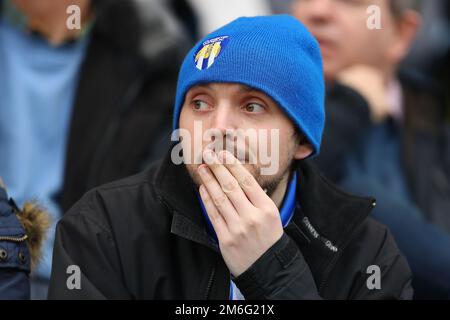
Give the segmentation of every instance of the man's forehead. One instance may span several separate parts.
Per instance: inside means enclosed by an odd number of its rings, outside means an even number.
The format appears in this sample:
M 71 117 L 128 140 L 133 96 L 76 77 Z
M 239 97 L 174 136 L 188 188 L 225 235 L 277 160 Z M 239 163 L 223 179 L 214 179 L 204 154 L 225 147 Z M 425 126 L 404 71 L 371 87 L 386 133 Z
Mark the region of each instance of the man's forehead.
M 216 91 L 224 89 L 232 89 L 233 91 L 246 92 L 257 92 L 263 94 L 265 94 L 263 92 L 257 89 L 251 87 L 247 85 L 238 83 L 226 83 L 212 82 L 210 83 L 204 83 L 198 84 L 192 87 L 190 90 L 200 89 L 202 88 L 207 89 L 212 91 Z

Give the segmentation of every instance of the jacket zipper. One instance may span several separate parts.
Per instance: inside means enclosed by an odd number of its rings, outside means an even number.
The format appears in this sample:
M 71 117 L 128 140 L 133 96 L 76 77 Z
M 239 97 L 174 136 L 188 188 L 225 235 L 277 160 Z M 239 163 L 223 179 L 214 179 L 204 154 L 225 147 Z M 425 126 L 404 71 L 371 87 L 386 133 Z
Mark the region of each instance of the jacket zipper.
M 204 297 L 204 300 L 208 300 L 211 289 L 213 284 L 216 271 L 216 269 L 215 264 L 211 269 L 210 275 L 208 281 L 207 286 Z M 170 211 L 173 212 L 173 210 L 172 206 L 167 203 L 161 196 L 158 196 L 158 200 Z
M 208 300 L 211 288 L 212 288 L 212 283 L 213 285 L 216 269 L 214 265 L 211 270 L 210 276 L 208 282 L 208 283 L 205 294 L 205 300 Z
M 0 236 L 0 241 L 6 241 L 17 242 L 21 242 L 25 241 L 28 237 L 29 236 L 25 235 L 21 237 L 4 236 Z
M 323 291 L 323 290 L 327 284 L 328 279 L 330 274 L 338 260 L 341 255 L 342 254 L 339 254 L 334 257 L 333 258 L 325 271 L 324 270 L 324 275 L 323 280 L 322 280 L 318 289 L 320 295 Z M 340 252 L 341 252 L 345 249 L 347 245 L 345 246 L 340 248 Z

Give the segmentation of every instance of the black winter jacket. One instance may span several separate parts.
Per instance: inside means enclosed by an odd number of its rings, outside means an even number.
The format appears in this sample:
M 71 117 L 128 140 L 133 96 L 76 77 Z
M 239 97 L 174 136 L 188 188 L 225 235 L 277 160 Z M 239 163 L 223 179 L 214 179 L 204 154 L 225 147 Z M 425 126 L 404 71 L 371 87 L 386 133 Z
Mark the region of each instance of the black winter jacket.
M 58 223 L 49 298 L 59 299 L 229 299 L 230 274 L 213 240 L 208 236 L 196 193 L 196 189 L 184 165 L 176 165 L 170 162 L 170 152 L 164 161 L 154 164 L 145 172 L 98 188 L 87 193 Z M 233 280 L 247 299 L 408 299 L 412 297 L 409 268 L 387 228 L 368 217 L 374 203 L 374 199 L 354 197 L 339 190 L 307 163 L 298 163 L 298 207 L 291 222 L 285 229 L 285 234 L 242 275 Z M 73 264 L 80 268 L 80 289 L 67 289 L 68 269 Z M 370 289 L 372 272 L 370 268 L 375 265 L 380 268 L 380 289 Z

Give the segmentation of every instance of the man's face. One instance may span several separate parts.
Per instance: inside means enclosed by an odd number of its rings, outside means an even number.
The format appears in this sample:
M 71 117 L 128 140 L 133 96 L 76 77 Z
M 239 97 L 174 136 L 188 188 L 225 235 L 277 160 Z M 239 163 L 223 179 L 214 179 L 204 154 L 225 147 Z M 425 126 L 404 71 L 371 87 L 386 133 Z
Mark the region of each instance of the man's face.
M 293 0 L 292 11 L 297 18 L 302 21 L 319 42 L 323 58 L 325 76 L 328 81 L 334 79 L 337 73 L 353 65 L 362 64 L 382 69 L 384 64 L 389 63 L 387 53 L 389 49 L 395 42 L 395 21 L 390 10 L 388 0 Z M 382 30 L 370 29 L 366 25 L 370 15 L 367 10 L 370 5 L 377 5 L 380 9 Z
M 71 5 L 75 5 L 79 6 L 82 10 L 89 7 L 91 4 L 91 0 L 60 0 L 56 1 L 52 0 L 13 0 L 13 3 L 23 12 L 28 16 L 30 16 L 34 19 L 44 19 L 50 12 L 54 12 L 63 16 L 67 16 L 66 9 Z
M 183 155 L 188 171 L 196 184 L 201 185 L 197 170 L 202 161 L 202 153 L 207 149 L 213 149 L 217 152 L 223 149 L 230 151 L 244 164 L 246 168 L 255 178 L 263 189 L 270 195 L 284 176 L 289 173 L 290 166 L 294 158 L 300 159 L 308 156 L 312 149 L 308 144 L 309 153 L 304 152 L 305 146 L 299 144 L 299 139 L 292 122 L 269 96 L 246 86 L 238 84 L 213 83 L 194 87 L 187 92 L 180 116 L 179 127 L 187 132 L 190 137 L 197 135 L 211 137 L 211 139 L 202 140 L 200 149 L 195 147 L 192 139 L 183 139 Z M 276 170 L 270 174 L 262 174 L 264 168 L 275 165 Z M 271 164 L 262 159 L 269 155 L 272 162 Z M 186 151 L 190 151 L 191 156 L 187 160 Z M 200 133 L 198 128 L 201 123 Z
M 67 13 L 72 11 L 76 5 L 75 12 L 79 19 L 81 25 L 84 25 L 91 17 L 92 12 L 91 4 L 91 0 L 41 0 L 37 1 L 33 0 L 12 0 L 12 2 L 22 14 L 26 16 L 27 20 L 27 29 L 38 33 L 52 45 L 57 46 L 68 40 L 77 38 L 80 33 L 80 28 L 69 29 L 67 25 L 69 15 Z

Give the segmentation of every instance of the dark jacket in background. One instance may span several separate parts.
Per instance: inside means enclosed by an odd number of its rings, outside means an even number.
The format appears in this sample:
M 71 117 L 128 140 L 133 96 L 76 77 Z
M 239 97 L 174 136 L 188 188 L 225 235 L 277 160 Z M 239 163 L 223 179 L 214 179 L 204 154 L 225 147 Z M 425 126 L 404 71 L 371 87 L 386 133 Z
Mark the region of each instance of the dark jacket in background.
M 417 298 L 450 298 L 450 127 L 446 119 L 440 92 L 430 85 L 432 82 L 412 73 L 401 73 L 400 78 L 404 100 L 404 116 L 403 123 L 389 119 L 384 123 L 374 127 L 370 121 L 368 105 L 361 97 L 355 97 L 355 91 L 339 85 L 329 88 L 326 104 L 326 124 L 323 143 L 320 156 L 314 160 L 325 173 L 349 192 L 374 195 L 379 203 L 372 216 L 390 228 L 401 250 L 407 258 L 413 272 L 414 278 L 413 284 Z M 391 148 L 392 143 L 398 144 L 398 163 L 393 163 L 393 153 L 373 152 L 365 147 L 369 134 L 384 127 L 385 132 L 390 132 L 394 141 L 386 141 L 385 152 Z M 397 179 L 397 184 L 406 186 L 406 196 L 389 189 L 382 182 Z M 373 165 L 386 169 L 373 171 Z M 384 172 L 385 176 L 378 176 L 377 173 Z M 378 155 L 376 159 L 368 159 L 374 155 Z M 383 151 L 383 146 L 376 147 Z
M 401 162 L 413 201 L 421 210 L 429 221 L 436 223 L 450 232 L 450 125 L 445 116 L 445 109 L 443 105 L 440 92 L 431 86 L 428 80 L 412 73 L 401 73 L 400 80 L 403 89 L 404 105 L 404 121 L 402 125 L 397 125 L 400 133 Z M 358 152 L 358 147 L 364 140 L 372 126 L 368 104 L 356 91 L 341 85 L 337 84 L 328 89 L 326 104 L 326 123 L 320 156 L 313 160 L 325 175 L 337 183 L 347 176 L 350 169 L 345 164 L 347 157 L 352 153 Z
M 442 227 L 450 234 L 450 122 L 446 116 L 446 112 L 440 91 L 430 86 L 428 80 L 404 74 L 400 78 L 404 91 L 405 116 L 401 140 L 402 144 L 402 158 L 408 183 L 413 200 L 425 215 L 428 220 Z
M 363 141 L 366 132 L 371 125 L 370 111 L 367 103 L 360 94 L 348 87 L 336 83 L 331 86 L 327 87 L 325 109 L 326 107 L 326 118 L 324 131 L 322 139 L 321 153 L 313 161 L 329 179 L 335 182 L 341 181 L 346 174 L 345 162 L 349 153 L 353 152 L 358 145 Z
M 169 154 L 163 161 L 155 164 L 143 173 L 90 191 L 62 218 L 57 227 L 49 299 L 229 299 L 230 275 L 214 241 L 208 235 L 194 185 L 184 165 L 173 165 Z M 339 190 L 307 163 L 299 163 L 297 170 L 300 179 L 297 187 L 299 203 L 291 223 L 285 228 L 285 234 L 245 272 L 234 281 L 246 299 L 407 299 L 412 297 L 409 268 L 387 228 L 367 217 L 374 204 L 373 199 L 354 197 Z M 79 265 L 81 273 L 81 290 L 69 290 L 66 285 L 67 277 L 66 269 L 70 265 Z M 380 266 L 381 288 L 371 290 L 367 285 L 368 267 L 373 265 Z
M 159 157 L 159 152 L 166 147 L 169 136 L 178 69 L 184 54 L 190 43 L 166 8 L 161 6 L 158 1 L 146 1 L 94 0 L 95 18 L 85 59 L 82 66 L 74 104 L 67 151 L 63 192 L 58 195 L 63 211 L 68 210 L 88 189 L 104 183 L 136 173 L 152 160 Z

